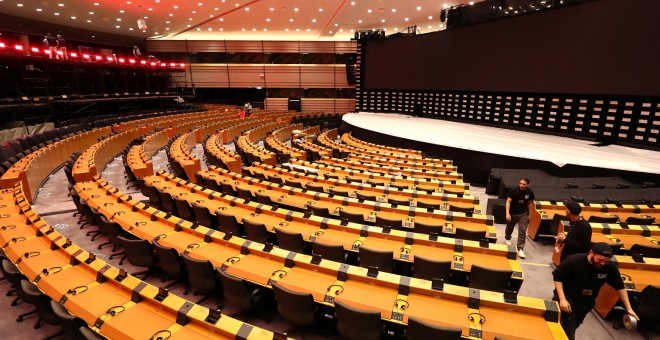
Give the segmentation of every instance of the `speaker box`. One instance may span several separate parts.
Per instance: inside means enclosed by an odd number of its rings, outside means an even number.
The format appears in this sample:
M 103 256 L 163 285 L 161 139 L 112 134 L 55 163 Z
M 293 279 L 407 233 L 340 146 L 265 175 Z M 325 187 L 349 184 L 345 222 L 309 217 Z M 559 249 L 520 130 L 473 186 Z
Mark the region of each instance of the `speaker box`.
M 288 110 L 294 111 L 301 112 L 301 99 L 299 98 L 289 97 L 288 100 Z

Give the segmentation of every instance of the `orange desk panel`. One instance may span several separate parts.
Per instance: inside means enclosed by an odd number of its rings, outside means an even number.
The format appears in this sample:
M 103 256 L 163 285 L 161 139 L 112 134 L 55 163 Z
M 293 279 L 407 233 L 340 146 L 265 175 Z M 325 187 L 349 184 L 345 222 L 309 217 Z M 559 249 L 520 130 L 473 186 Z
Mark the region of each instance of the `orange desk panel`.
M 359 238 L 359 234 L 354 233 L 350 233 L 342 230 L 326 229 L 322 230 L 323 234 L 316 237 L 316 241 L 317 240 L 325 244 L 331 245 L 335 245 L 339 244 L 343 246 L 345 250 L 351 250 L 354 242 Z
M 97 319 L 106 313 L 109 308 L 116 306 L 122 305 L 131 300 L 130 299 L 129 291 L 124 294 L 119 293 L 114 289 L 102 284 L 91 287 L 84 293 L 73 295 L 69 295 L 68 299 L 64 305 L 70 312 L 86 321 L 88 325 L 94 325 Z M 105 328 L 100 331 L 105 334 Z
M 446 261 L 448 260 L 453 262 L 454 250 L 449 248 L 443 247 L 433 247 L 428 245 L 412 244 L 410 252 L 410 260 L 414 262 L 414 256 L 418 255 L 425 258 L 438 260 L 441 261 Z
M 361 246 L 362 247 L 366 247 L 373 250 L 389 251 L 392 250 L 395 259 L 399 259 L 401 254 L 401 248 L 405 245 L 403 240 L 390 239 L 386 239 L 380 236 L 381 235 L 377 236 L 369 236 L 365 238 Z
M 47 238 L 41 237 L 36 238 L 28 239 L 18 242 L 14 243 L 10 243 L 8 247 L 4 249 L 5 255 L 15 263 L 16 263 L 17 259 L 21 257 L 28 252 L 39 252 L 45 250 L 50 251 L 50 242 Z
M 503 309 L 481 306 L 478 311 L 484 316 L 486 320 L 481 326 L 483 339 L 492 339 L 495 337 L 503 337 L 509 340 L 529 340 L 556 339 L 545 321 L 542 317 L 526 314 L 512 312 Z
M 211 261 L 214 267 L 221 267 L 226 260 L 231 257 L 236 256 L 240 253 L 240 249 L 235 248 L 217 243 L 204 243 L 198 248 L 191 250 L 188 255 L 193 258 L 201 260 L 207 259 Z
M 96 277 L 76 267 L 69 267 L 62 270 L 61 272 L 46 276 L 43 276 L 37 284 L 42 291 L 51 297 L 55 298 L 59 298 L 70 289 L 80 286 L 85 286 L 95 281 Z
M 334 300 L 343 302 L 357 308 L 369 310 L 380 311 L 382 319 L 391 319 L 395 300 L 397 299 L 397 290 L 355 280 L 348 279 L 343 285 L 343 290 Z
M 113 340 L 129 339 L 126 333 L 131 334 L 130 339 L 148 339 L 157 332 L 166 329 L 175 323 L 173 318 L 169 318 L 155 313 L 151 310 L 139 303 L 127 309 L 121 313 L 107 319 L 101 328 L 101 333 Z
M 493 269 L 512 270 L 511 265 L 508 259 L 504 256 L 495 256 L 486 254 L 471 252 L 465 252 L 467 253 L 462 253 L 464 261 L 463 262 L 463 269 L 470 272 L 472 264 L 478 264 L 478 265 Z
M 278 284 L 288 289 L 299 292 L 310 292 L 313 296 L 315 301 L 324 301 L 325 295 L 327 292 L 327 288 L 336 282 L 335 276 L 330 275 L 305 268 L 293 267 L 287 273 L 287 275 L 277 281 Z
M 231 265 L 227 268 L 227 272 L 233 275 L 235 275 L 264 286 L 267 285 L 270 278 L 274 272 L 283 268 L 284 264 L 280 262 L 266 259 L 260 256 L 253 256 L 247 255 L 237 262 Z
M 403 316 L 406 324 L 410 316 L 433 324 L 445 327 L 461 327 L 463 336 L 469 334 L 469 329 L 468 310 L 466 302 L 459 302 L 420 294 L 412 293 L 407 296 L 408 305 Z
M 158 243 L 164 246 L 174 248 L 182 252 L 187 249 L 189 245 L 197 244 L 201 245 L 203 241 L 203 237 L 198 236 L 185 232 L 171 232 L 165 237 L 159 239 Z

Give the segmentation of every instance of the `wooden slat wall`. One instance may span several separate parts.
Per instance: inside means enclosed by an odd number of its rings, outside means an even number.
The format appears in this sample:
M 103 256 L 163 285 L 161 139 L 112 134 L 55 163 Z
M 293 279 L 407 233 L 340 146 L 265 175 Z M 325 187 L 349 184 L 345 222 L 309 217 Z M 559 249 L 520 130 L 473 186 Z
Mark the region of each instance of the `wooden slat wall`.
M 192 73 L 186 72 L 186 82 L 194 83 L 197 88 L 212 87 L 242 88 L 251 87 L 284 88 L 352 88 L 353 86 L 348 84 L 344 65 L 321 64 L 201 64 L 191 64 Z
M 357 44 L 355 40 L 347 41 L 241 41 L 219 40 L 201 40 L 197 41 L 185 40 L 146 40 L 146 48 L 149 53 L 168 52 L 241 52 L 262 53 L 266 52 L 277 53 L 357 53 Z

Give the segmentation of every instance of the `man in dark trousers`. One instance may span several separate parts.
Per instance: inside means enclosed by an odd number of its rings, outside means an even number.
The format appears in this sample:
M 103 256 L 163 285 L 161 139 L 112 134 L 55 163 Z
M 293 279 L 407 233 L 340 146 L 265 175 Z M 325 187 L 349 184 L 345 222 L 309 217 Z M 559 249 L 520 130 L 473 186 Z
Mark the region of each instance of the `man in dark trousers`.
M 611 259 L 613 255 L 612 249 L 608 244 L 602 242 L 593 244 L 589 253 L 579 253 L 568 256 L 553 272 L 553 277 L 555 289 L 554 294 L 554 300 L 558 301 L 562 313 L 560 322 L 569 339 L 575 339 L 575 331 L 583 321 L 589 311 L 594 307 L 596 298 L 603 284 L 607 283 L 617 291 L 620 300 L 625 308 L 627 313 L 639 321 L 637 314 L 632 310 L 624 284 L 617 266 Z
M 526 256 L 523 250 L 525 245 L 527 229 L 529 224 L 529 217 L 530 213 L 534 208 L 534 192 L 528 187 L 530 182 L 528 178 L 522 178 L 519 183 L 519 187 L 510 190 L 507 196 L 506 205 L 506 217 L 507 223 L 505 231 L 505 237 L 507 246 L 511 244 L 511 238 L 513 230 L 516 224 L 518 224 L 518 237 L 517 241 L 518 255 L 523 260 Z
M 580 214 L 582 209 L 579 203 L 572 201 L 568 201 L 564 203 L 566 210 L 566 214 L 570 221 L 565 233 L 561 233 L 557 236 L 556 240 L 558 244 L 563 244 L 563 248 L 560 257 L 560 262 L 564 261 L 570 255 L 578 253 L 587 253 L 591 246 L 592 229 L 588 221 L 585 220 Z

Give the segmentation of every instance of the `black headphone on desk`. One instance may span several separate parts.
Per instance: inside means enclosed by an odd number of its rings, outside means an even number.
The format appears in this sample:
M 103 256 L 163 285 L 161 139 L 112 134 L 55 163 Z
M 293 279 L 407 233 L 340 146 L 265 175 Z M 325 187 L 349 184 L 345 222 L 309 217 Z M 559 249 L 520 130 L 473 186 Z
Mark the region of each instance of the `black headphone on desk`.
M 470 313 L 468 316 L 469 321 L 471 322 L 475 322 L 474 316 L 472 315 L 478 315 L 479 317 L 479 324 L 483 324 L 487 321 L 486 320 L 485 316 L 480 313 L 476 312 L 474 313 Z

